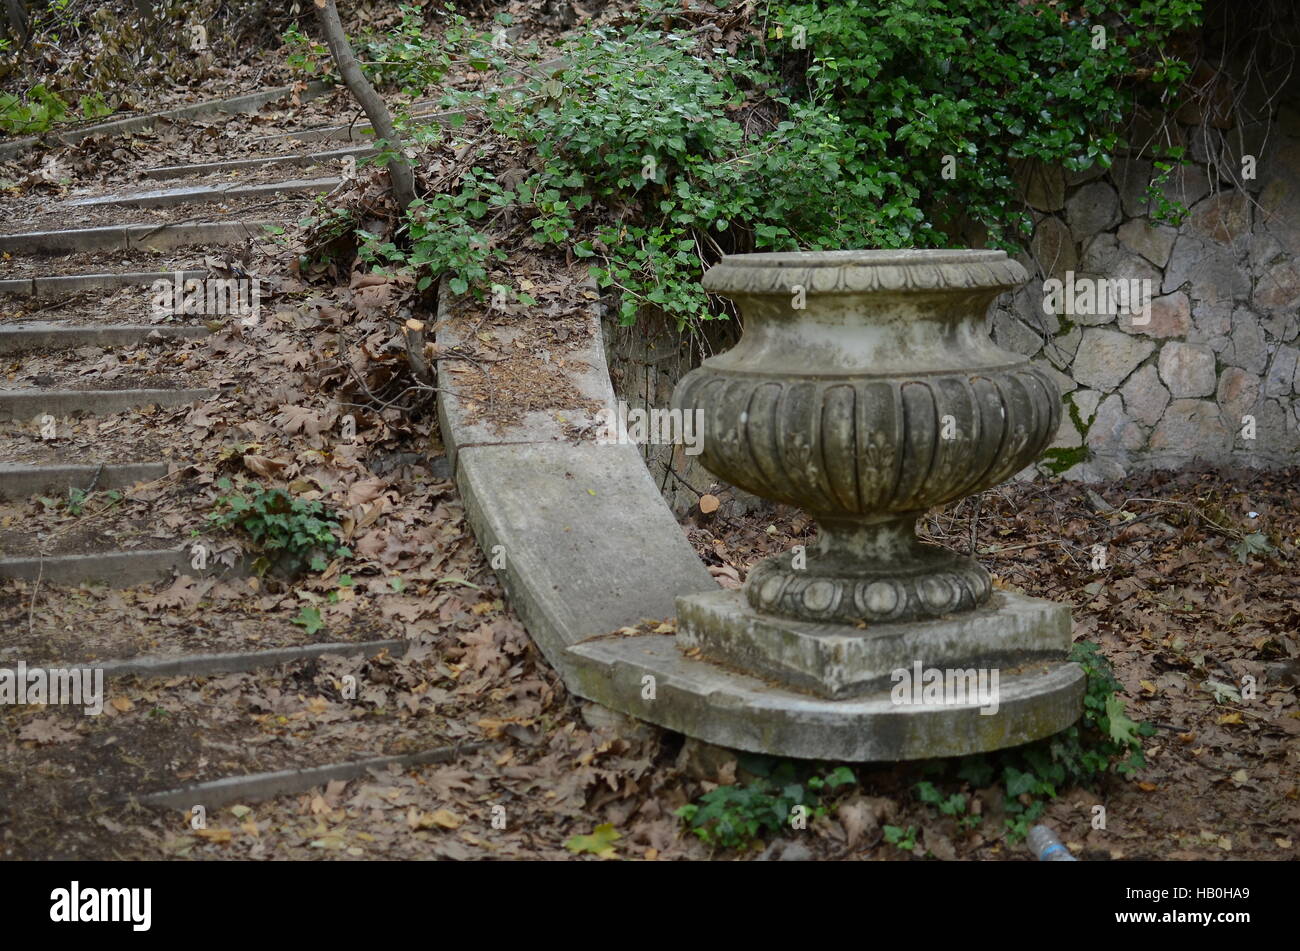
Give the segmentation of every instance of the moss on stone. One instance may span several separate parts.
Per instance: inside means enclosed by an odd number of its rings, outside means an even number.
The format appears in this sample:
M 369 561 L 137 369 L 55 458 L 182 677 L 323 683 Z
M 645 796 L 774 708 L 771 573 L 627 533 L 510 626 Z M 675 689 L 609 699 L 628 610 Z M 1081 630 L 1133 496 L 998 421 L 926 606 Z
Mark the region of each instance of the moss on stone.
M 1074 400 L 1074 392 L 1064 395 L 1062 400 L 1072 423 L 1080 435 L 1081 444 L 1077 447 L 1048 449 L 1043 454 L 1042 466 L 1054 474 L 1059 474 L 1086 460 L 1089 454 L 1086 444 L 1086 437 L 1097 416 L 1096 410 L 1085 422 Z

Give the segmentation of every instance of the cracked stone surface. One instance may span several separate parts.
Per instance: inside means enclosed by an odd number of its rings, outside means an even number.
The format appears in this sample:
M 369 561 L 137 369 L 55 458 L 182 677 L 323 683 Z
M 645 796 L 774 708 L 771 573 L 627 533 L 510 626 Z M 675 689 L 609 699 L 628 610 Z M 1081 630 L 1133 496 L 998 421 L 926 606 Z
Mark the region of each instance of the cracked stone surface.
M 1163 347 L 1160 353 L 1158 364 L 1161 379 L 1175 399 L 1207 396 L 1214 392 L 1216 384 L 1215 367 L 1215 355 L 1210 348 L 1202 345 L 1172 342 Z
M 1108 392 L 1117 388 L 1128 375 L 1154 351 L 1155 345 L 1149 341 L 1135 338 L 1119 331 L 1097 328 L 1088 328 L 1084 333 L 1073 363 L 1072 375 L 1082 385 Z

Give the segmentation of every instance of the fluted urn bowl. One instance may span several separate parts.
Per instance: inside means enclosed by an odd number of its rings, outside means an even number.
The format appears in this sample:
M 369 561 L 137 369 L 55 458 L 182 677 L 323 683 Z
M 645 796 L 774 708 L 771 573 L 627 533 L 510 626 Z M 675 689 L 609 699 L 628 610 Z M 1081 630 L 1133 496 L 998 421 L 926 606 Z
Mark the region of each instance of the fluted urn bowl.
M 744 593 L 755 610 L 805 621 L 876 622 L 930 618 L 976 608 L 991 596 L 991 577 L 975 560 L 917 540 L 914 521 L 928 509 L 996 485 L 1037 459 L 1060 422 L 1061 398 L 1053 379 L 1021 356 L 996 347 L 985 328 L 985 314 L 994 297 L 1028 279 L 1024 268 L 999 250 L 905 250 L 772 253 L 729 255 L 704 275 L 704 288 L 735 301 L 744 322 L 741 342 L 682 378 L 674 394 L 674 408 L 702 411 L 702 462 L 712 473 L 753 494 L 806 509 L 820 525 L 817 549 L 768 557 L 750 572 Z

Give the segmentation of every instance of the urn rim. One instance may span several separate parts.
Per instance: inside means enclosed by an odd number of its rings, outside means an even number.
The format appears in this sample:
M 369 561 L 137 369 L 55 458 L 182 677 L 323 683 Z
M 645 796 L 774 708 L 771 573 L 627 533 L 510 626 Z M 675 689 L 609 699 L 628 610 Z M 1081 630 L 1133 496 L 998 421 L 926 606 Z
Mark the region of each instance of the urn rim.
M 867 267 L 894 266 L 917 264 L 951 264 L 988 263 L 1007 260 L 1006 251 L 991 249 L 844 249 L 838 250 L 740 253 L 724 255 L 720 263 L 727 266 L 746 267 L 796 267 L 800 268 L 856 266 Z
M 708 291 L 729 296 L 789 294 L 793 286 L 803 285 L 809 293 L 834 294 L 889 290 L 919 291 L 936 290 L 999 291 L 1017 287 L 1029 278 L 1024 266 L 1001 250 L 955 249 L 863 249 L 804 252 L 761 252 L 726 255 L 704 275 L 703 286 Z

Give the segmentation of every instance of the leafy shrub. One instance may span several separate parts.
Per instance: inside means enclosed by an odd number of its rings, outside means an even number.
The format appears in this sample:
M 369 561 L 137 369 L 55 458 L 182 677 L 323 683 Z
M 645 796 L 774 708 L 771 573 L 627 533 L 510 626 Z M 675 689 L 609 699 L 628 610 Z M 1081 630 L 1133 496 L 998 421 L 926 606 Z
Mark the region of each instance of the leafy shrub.
M 518 96 L 500 96 L 481 108 L 506 157 L 527 166 L 524 180 L 504 186 L 491 158 L 469 168 L 442 193 L 412 207 L 405 232 L 363 248 L 366 261 L 412 269 L 425 285 L 445 273 L 454 292 L 485 291 L 508 246 L 503 221 L 513 230 L 522 218 L 531 241 L 587 259 L 600 286 L 619 290 L 625 324 L 645 305 L 661 309 L 683 326 L 724 312 L 698 287 L 701 271 L 725 252 L 958 244 L 962 226 L 985 225 L 993 246 L 1013 247 L 1030 223 L 1016 195 L 1015 162 L 1043 162 L 1075 169 L 1108 162 L 1119 141 L 1117 127 L 1135 102 L 1169 104 L 1188 67 L 1168 49 L 1174 33 L 1197 20 L 1194 0 L 1085 0 L 1067 14 L 1054 7 L 989 0 L 818 0 L 762 4 L 752 22 L 769 24 L 768 34 L 733 52 L 703 46 L 697 35 L 630 27 L 590 30 L 562 49 L 567 66 L 553 75 L 532 77 Z M 395 43 L 435 47 L 404 28 Z M 669 7 L 647 4 L 658 23 L 672 23 Z M 454 35 L 432 60 L 440 63 L 460 39 Z M 804 48 L 794 46 L 795 27 L 803 30 Z M 943 175 L 950 156 L 956 175 Z
M 1076 170 L 1108 163 L 1120 140 L 1116 130 L 1135 104 L 1167 105 L 1190 71 L 1173 50 L 1176 33 L 1199 22 L 1199 0 L 1087 0 L 1063 8 L 1054 4 L 997 0 L 816 0 L 774 4 L 769 42 L 784 63 L 784 75 L 811 101 L 828 101 L 851 134 L 861 172 L 908 196 L 924 195 L 925 221 L 942 224 L 966 218 L 987 226 L 993 244 L 1014 245 L 1029 223 L 1017 206 L 1013 163 L 1035 161 Z M 943 175 L 944 156 L 952 156 L 952 177 Z
M 417 96 L 438 85 L 459 60 L 479 72 L 500 69 L 505 63 L 504 51 L 494 47 L 492 38 L 468 27 L 466 17 L 456 12 L 453 4 L 447 3 L 438 14 L 441 18 L 436 37 L 427 37 L 424 5 L 403 4 L 398 7 L 398 23 L 383 33 L 367 28 L 351 42 L 359 64 L 369 79 L 378 86 L 396 88 L 406 95 Z M 305 76 L 334 77 L 336 68 L 327 46 L 312 39 L 295 23 L 282 34 L 287 65 Z M 498 13 L 495 19 L 503 28 L 514 22 L 510 14 Z
M 341 530 L 335 515 L 320 501 L 303 499 L 278 488 L 265 488 L 253 481 L 236 490 L 229 479 L 220 479 L 217 484 L 226 494 L 215 499 L 215 511 L 207 517 L 213 529 L 241 529 L 264 554 L 254 565 L 261 574 L 273 567 L 295 574 L 307 568 L 323 572 L 331 558 L 351 556 L 351 551 L 339 541 Z

